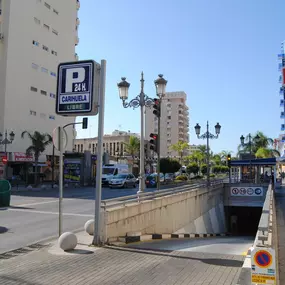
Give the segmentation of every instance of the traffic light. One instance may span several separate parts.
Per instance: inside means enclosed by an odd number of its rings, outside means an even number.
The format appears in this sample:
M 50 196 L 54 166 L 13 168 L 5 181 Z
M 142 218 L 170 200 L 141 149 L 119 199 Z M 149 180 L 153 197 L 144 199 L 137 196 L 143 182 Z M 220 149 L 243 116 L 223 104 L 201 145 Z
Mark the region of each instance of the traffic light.
M 153 108 L 154 109 L 153 113 L 156 117 L 160 117 L 161 115 L 161 111 L 160 100 L 158 99 L 154 99 L 154 103 Z
M 228 154 L 227 157 L 227 161 L 228 167 L 231 167 L 231 154 Z
M 151 139 L 149 142 L 150 142 L 150 149 L 154 151 L 155 152 L 157 152 L 158 148 L 158 135 L 156 134 L 151 133 L 150 135 Z
M 7 156 L 3 156 L 2 158 L 2 162 L 3 164 L 7 164 L 8 161 Z
M 88 119 L 86 116 L 84 119 L 83 117 L 82 125 L 82 129 L 87 129 L 88 127 Z

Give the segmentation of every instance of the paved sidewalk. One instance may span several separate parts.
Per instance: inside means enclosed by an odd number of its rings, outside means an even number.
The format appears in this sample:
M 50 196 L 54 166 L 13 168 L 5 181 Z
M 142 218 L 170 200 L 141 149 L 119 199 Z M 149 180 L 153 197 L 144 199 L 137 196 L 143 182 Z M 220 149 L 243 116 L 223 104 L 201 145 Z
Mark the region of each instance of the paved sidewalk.
M 54 242 L 48 247 L 8 259 L 0 259 L 0 285 L 6 285 L 10 284 L 17 285 L 42 285 L 65 284 L 69 285 L 106 284 L 134 285 L 139 284 L 143 285 L 154 284 L 172 285 L 173 284 L 180 285 L 184 284 L 195 285 L 225 285 L 236 284 L 238 279 L 243 261 L 243 256 L 223 255 L 176 251 L 170 252 L 172 253 L 138 250 L 121 247 L 111 247 L 99 248 L 87 247 L 86 244 L 92 241 L 92 237 L 80 233 L 79 236 L 79 245 L 76 250 L 71 253 L 64 253 L 58 249 Z

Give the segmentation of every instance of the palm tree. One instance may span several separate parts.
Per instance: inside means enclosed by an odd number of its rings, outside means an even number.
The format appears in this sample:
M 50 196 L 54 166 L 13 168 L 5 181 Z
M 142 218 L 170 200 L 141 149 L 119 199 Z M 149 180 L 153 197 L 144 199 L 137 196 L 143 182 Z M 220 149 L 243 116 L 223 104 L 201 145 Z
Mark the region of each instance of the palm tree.
M 31 145 L 26 149 L 26 154 L 29 155 L 34 154 L 35 162 L 34 182 L 36 187 L 38 183 L 38 177 L 37 173 L 38 169 L 37 169 L 39 157 L 41 153 L 43 153 L 46 149 L 46 147 L 52 143 L 52 138 L 49 134 L 45 133 L 41 133 L 35 130 L 33 134 L 27 131 L 25 131 L 21 134 L 22 140 L 26 134 L 31 141 Z
M 125 150 L 127 154 L 129 154 L 132 158 L 133 163 L 134 165 L 134 160 L 136 155 L 138 155 L 140 148 L 140 141 L 138 137 L 134 136 L 130 136 L 129 141 L 128 143 L 124 143 L 125 146 Z
M 271 146 L 273 146 L 274 141 L 273 140 L 273 139 L 266 136 L 263 132 L 259 131 L 258 131 L 252 136 L 251 134 L 251 147 L 248 143 L 244 146 L 243 147 L 241 143 L 238 147 L 238 154 L 246 152 L 250 152 L 250 147 L 251 149 L 252 154 L 256 154 L 259 149 L 261 148 L 269 150 L 269 154 L 272 149 Z M 265 155 L 265 152 L 264 151 L 260 151 L 259 155 Z M 249 135 L 247 135 L 246 140 L 249 141 Z M 259 138 L 257 139 L 256 137 L 258 136 Z M 267 155 L 268 155 L 268 151 L 266 154 Z M 275 155 L 278 155 L 276 152 Z
M 188 143 L 183 141 L 179 141 L 175 144 L 171 145 L 169 149 L 178 152 L 178 153 L 180 157 L 180 164 L 182 165 L 183 156 L 184 150 L 188 149 L 189 147 Z
M 276 157 L 280 156 L 280 155 L 279 151 L 275 150 L 276 149 L 266 148 L 260 147 L 255 154 L 256 156 L 256 158 L 267 158 Z

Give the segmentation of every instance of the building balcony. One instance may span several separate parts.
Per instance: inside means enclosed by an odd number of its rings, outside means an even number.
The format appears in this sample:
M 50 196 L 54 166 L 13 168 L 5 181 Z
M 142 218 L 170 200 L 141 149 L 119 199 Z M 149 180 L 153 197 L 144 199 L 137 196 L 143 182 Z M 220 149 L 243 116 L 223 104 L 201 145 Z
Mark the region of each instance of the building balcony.
M 76 0 L 76 7 L 78 11 L 80 8 L 80 1 L 78 0 Z
M 75 45 L 78 45 L 79 43 L 79 37 L 77 35 L 75 38 Z
M 76 20 L 76 25 L 79 26 L 80 25 L 80 21 L 78 17 Z
M 75 53 L 74 57 L 75 55 L 75 61 L 78 61 L 79 59 L 79 57 L 77 53 Z

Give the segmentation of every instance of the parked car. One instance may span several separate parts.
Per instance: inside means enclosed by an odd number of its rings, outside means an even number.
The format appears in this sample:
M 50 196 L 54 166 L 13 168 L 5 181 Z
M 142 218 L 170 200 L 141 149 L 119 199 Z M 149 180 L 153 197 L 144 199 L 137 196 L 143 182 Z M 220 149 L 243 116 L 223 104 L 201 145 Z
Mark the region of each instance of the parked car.
M 109 181 L 109 187 L 112 188 L 121 188 L 136 187 L 136 179 L 134 175 L 132 174 L 118 174 L 114 176 Z
M 174 179 L 174 174 L 172 173 L 166 173 L 165 176 L 165 181 L 168 182 L 175 180 Z
M 145 180 L 146 186 L 148 188 L 155 187 L 153 188 L 157 187 L 157 173 L 152 173 L 154 174 L 151 174 L 146 177 L 146 182 Z M 164 182 L 165 180 L 164 176 L 161 172 L 160 174 L 160 182 Z

